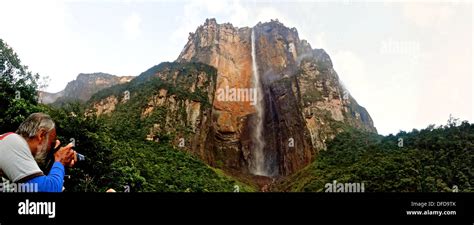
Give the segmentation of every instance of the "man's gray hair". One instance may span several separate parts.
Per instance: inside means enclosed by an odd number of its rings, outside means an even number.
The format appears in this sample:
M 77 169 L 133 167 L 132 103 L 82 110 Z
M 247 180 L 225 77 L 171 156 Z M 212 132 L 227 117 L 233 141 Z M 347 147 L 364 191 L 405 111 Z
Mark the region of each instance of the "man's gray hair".
M 42 129 L 46 130 L 47 134 L 55 128 L 55 124 L 54 122 L 49 115 L 42 113 L 33 113 L 21 124 L 16 132 L 18 134 L 22 136 L 27 139 L 35 137 L 38 132 Z

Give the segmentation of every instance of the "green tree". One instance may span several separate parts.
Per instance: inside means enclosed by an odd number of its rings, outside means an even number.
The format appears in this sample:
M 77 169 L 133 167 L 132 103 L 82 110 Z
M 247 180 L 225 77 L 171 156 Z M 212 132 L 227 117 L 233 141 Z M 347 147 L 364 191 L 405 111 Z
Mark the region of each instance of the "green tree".
M 19 124 L 30 114 L 40 110 L 37 103 L 37 93 L 39 74 L 34 74 L 30 71 L 29 71 L 27 66 L 22 65 L 18 56 L 10 46 L 1 39 L 0 40 L 0 119 L 0 133 L 11 131 L 15 131 Z
M 415 129 L 410 132 L 401 131 L 395 135 L 382 136 L 349 129 L 337 135 L 333 140 L 328 143 L 328 149 L 320 154 L 313 163 L 301 171 L 285 179 L 277 185 L 276 190 L 291 191 L 324 191 L 324 185 L 333 181 L 350 183 L 354 182 L 365 183 L 365 191 L 370 192 L 449 192 L 456 188 L 461 192 L 474 192 L 474 172 L 471 167 L 474 163 L 474 125 L 466 121 L 460 123 L 458 119 L 449 118 L 447 125 L 435 128 L 433 124 L 419 131 Z M 399 139 L 403 139 L 403 146 L 398 145 Z

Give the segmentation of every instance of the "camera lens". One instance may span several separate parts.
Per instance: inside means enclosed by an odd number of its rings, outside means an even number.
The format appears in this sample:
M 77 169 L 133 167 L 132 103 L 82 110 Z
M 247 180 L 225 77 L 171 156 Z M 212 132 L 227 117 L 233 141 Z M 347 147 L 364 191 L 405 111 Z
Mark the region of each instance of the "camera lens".
M 81 154 L 77 153 L 76 152 L 77 160 L 78 161 L 84 161 L 85 160 L 85 156 Z

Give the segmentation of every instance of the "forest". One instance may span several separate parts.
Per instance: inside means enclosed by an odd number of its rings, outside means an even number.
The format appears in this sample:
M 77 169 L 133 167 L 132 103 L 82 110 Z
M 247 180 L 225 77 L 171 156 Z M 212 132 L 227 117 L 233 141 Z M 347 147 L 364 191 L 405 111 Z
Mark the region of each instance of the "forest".
M 0 39 L 0 133 L 15 131 L 19 124 L 29 115 L 34 112 L 43 112 L 49 114 L 55 121 L 59 140 L 63 143 L 69 143 L 73 139 L 76 144 L 75 150 L 86 156 L 86 160 L 77 164 L 74 168 L 68 169 L 65 184 L 65 192 L 103 192 L 110 188 L 120 191 L 143 192 L 236 192 L 254 192 L 260 190 L 255 183 L 240 180 L 227 174 L 223 170 L 209 166 L 192 154 L 177 149 L 167 141 L 166 136 L 162 136 L 159 143 L 147 141 L 140 138 L 145 129 L 138 115 L 134 117 L 128 113 L 134 104 L 125 105 L 115 117 L 100 117 L 86 113 L 86 104 L 77 102 L 64 103 L 59 106 L 49 106 L 38 103 L 37 90 L 45 86 L 39 75 L 31 72 L 27 66 L 23 65 L 13 49 Z M 329 142 L 326 150 L 321 150 L 314 161 L 305 168 L 289 176 L 278 178 L 276 183 L 272 185 L 271 191 L 286 192 L 324 192 L 325 184 L 334 182 L 364 182 L 366 192 L 473 192 L 474 172 L 472 168 L 474 164 L 474 124 L 450 117 L 445 125 L 431 125 L 424 129 L 407 132 L 401 131 L 397 134 L 385 136 L 361 131 L 348 127 Z M 165 85 L 158 80 L 153 80 L 145 89 Z M 202 65 L 194 65 L 186 69 L 204 68 L 214 75 L 213 69 Z M 205 93 L 188 97 L 200 99 L 205 102 Z M 96 98 L 108 93 L 98 92 Z M 122 86 L 117 86 L 114 90 L 121 91 Z M 176 93 L 186 95 L 179 88 Z

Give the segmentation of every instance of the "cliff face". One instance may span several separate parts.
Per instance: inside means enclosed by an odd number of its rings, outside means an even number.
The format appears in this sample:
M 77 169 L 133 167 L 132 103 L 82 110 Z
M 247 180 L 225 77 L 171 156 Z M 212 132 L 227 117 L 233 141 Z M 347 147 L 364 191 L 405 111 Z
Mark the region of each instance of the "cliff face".
M 249 174 L 256 160 L 256 147 L 255 131 L 262 120 L 263 166 L 267 176 L 287 175 L 295 172 L 312 162 L 318 151 L 326 149 L 326 142 L 347 127 L 353 127 L 372 132 L 377 132 L 368 112 L 355 101 L 347 90 L 343 88 L 327 53 L 321 49 L 312 49 L 309 43 L 300 39 L 295 28 L 288 28 L 277 21 L 257 24 L 254 28 L 238 28 L 228 23 L 219 25 L 214 19 L 209 19 L 189 36 L 188 41 L 175 63 L 163 63 L 149 69 L 129 83 L 104 90 L 93 96 L 90 102 L 97 115 L 107 115 L 132 119 L 137 117 L 139 121 L 133 122 L 145 130 L 142 139 L 161 142 L 168 139 L 178 148 L 194 153 L 211 166 L 222 168 L 230 173 Z M 126 91 L 131 98 L 123 98 Z M 255 77 L 253 69 L 260 75 Z M 255 80 L 259 76 L 259 83 Z
M 254 28 L 255 53 L 263 93 L 264 125 L 263 132 L 265 143 L 265 166 L 270 175 L 285 175 L 296 171 L 311 162 L 317 151 L 325 149 L 327 140 L 332 138 L 347 125 L 373 132 L 377 132 L 370 117 L 364 108 L 360 106 L 342 86 L 327 53 L 321 49 L 314 49 L 304 40 L 300 40 L 296 29 L 286 27 L 277 21 L 258 24 L 252 28 L 237 28 L 229 24 L 219 24 L 213 19 L 209 19 L 193 33 L 191 33 L 188 42 L 178 58 L 177 62 L 200 62 L 217 67 L 217 90 L 228 87 L 245 88 L 254 88 L 252 77 L 251 34 Z M 246 172 L 252 156 L 251 151 L 252 141 L 250 136 L 255 128 L 252 120 L 255 115 L 255 107 L 248 102 L 242 101 L 221 101 L 214 97 L 212 117 L 213 121 L 211 144 L 208 151 L 212 151 L 215 158 L 207 161 L 212 165 L 221 160 L 226 167 Z
M 145 103 L 140 108 L 140 118 L 144 123 L 146 129 L 146 140 L 160 142 L 165 141 L 162 139 L 169 139 L 179 149 L 183 149 L 191 152 L 204 158 L 212 159 L 212 155 L 206 150 L 208 146 L 208 136 L 212 125 L 210 117 L 212 113 L 212 103 L 215 91 L 216 75 L 216 69 L 204 64 L 191 64 L 163 63 L 161 68 L 157 70 L 151 78 L 159 78 L 157 85 L 152 85 L 149 91 L 145 91 L 143 98 Z M 130 92 L 133 98 L 135 93 L 140 93 L 141 90 Z M 151 80 L 143 81 L 149 83 Z
M 123 126 L 131 125 L 120 129 L 126 129 L 134 131 L 134 139 L 138 138 L 161 143 L 170 142 L 178 149 L 191 152 L 210 161 L 214 159 L 212 152 L 206 150 L 209 143 L 208 139 L 212 123 L 211 117 L 213 97 L 214 99 L 217 73 L 215 68 L 201 63 L 169 63 L 165 62 L 151 68 L 141 74 L 130 82 L 104 89 L 93 96 L 89 101 L 90 108 L 87 113 L 108 118 L 111 123 Z
M 252 76 L 251 41 L 250 43 L 251 28 L 245 28 L 239 29 L 229 24 L 217 24 L 215 20 L 207 20 L 206 23 L 198 28 L 195 33 L 190 34 L 189 40 L 177 60 L 177 62 L 201 62 L 217 68 L 217 75 L 216 90 L 233 89 L 249 89 L 253 87 Z M 255 112 L 255 108 L 252 106 L 250 101 L 220 101 L 215 97 L 213 103 L 212 122 L 212 129 L 209 137 L 210 143 L 208 150 L 212 153 L 205 159 L 208 163 L 214 166 L 223 165 L 228 168 L 248 172 L 248 168 L 250 157 L 251 134 L 250 129 L 251 117 Z
M 90 99 L 91 96 L 101 90 L 115 85 L 124 83 L 128 82 L 134 78 L 133 76 L 123 76 L 121 77 L 104 73 L 92 73 L 88 74 L 80 73 L 75 80 L 70 82 L 66 85 L 65 89 L 57 93 L 40 92 L 40 98 L 41 102 L 45 104 L 50 104 L 58 101 L 79 100 L 84 102 Z

